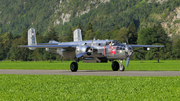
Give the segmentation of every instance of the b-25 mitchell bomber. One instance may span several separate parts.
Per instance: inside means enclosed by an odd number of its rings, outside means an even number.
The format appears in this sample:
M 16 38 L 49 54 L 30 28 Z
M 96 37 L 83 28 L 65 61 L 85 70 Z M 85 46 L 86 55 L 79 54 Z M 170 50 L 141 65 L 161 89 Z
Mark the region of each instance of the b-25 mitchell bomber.
M 74 38 L 74 41 L 72 42 L 65 42 L 61 43 L 53 40 L 50 40 L 49 43 L 37 43 L 36 40 L 35 30 L 36 29 L 32 28 L 28 30 L 28 45 L 20 45 L 17 47 L 26 47 L 30 49 L 30 50 L 34 50 L 37 48 L 46 48 L 46 52 L 47 51 L 58 54 L 67 59 L 71 59 L 75 61 L 71 63 L 70 68 L 72 72 L 76 72 L 78 69 L 78 63 L 81 59 L 84 62 L 88 62 L 107 63 L 109 59 L 109 61 L 112 61 L 112 70 L 115 71 L 119 71 L 117 70 L 123 71 L 125 70 L 125 66 L 123 66 L 122 61 L 124 59 L 126 59 L 126 66 L 128 67 L 130 59 L 130 58 L 133 54 L 133 48 L 137 48 L 142 47 L 147 49 L 148 51 L 150 48 L 151 47 L 165 47 L 162 45 L 129 45 L 127 41 L 127 43 L 120 43 L 119 41 L 115 40 L 95 40 L 95 39 L 87 41 L 82 41 L 81 31 L 80 29 L 76 29 L 73 34 Z M 120 62 L 120 66 L 119 63 L 115 60 L 119 60 Z

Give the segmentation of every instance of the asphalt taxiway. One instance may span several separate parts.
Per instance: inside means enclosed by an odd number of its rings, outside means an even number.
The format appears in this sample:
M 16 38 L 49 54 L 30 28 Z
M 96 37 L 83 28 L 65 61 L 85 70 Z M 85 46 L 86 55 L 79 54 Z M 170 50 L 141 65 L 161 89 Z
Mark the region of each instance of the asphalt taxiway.
M 94 70 L 79 70 L 76 72 L 72 72 L 69 70 L 14 70 L 4 69 L 0 69 L 0 74 L 15 74 L 32 75 L 86 75 L 103 76 L 180 76 L 180 71 L 123 71 L 125 72 L 117 71 L 110 71 Z

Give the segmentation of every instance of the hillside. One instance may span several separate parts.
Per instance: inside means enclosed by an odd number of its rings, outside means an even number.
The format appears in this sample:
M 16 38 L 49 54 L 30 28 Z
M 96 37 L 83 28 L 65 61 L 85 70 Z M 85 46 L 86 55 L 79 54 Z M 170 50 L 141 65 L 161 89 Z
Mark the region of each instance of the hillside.
M 0 33 L 11 32 L 14 34 L 22 33 L 23 29 L 26 27 L 30 28 L 33 27 L 41 33 L 46 33 L 51 26 L 55 26 L 58 34 L 66 34 L 70 26 L 75 29 L 79 22 L 85 31 L 88 22 L 91 22 L 95 31 L 98 31 L 102 33 L 113 30 L 116 24 L 117 24 L 119 28 L 128 27 L 131 22 L 133 22 L 138 30 L 145 27 L 149 26 L 153 26 L 154 24 L 161 23 L 166 32 L 170 35 L 175 34 L 180 34 L 180 27 L 179 29 L 180 21 L 180 0 L 49 0 L 30 0 L 32 1 L 26 0 L 1 0 L 0 7 Z

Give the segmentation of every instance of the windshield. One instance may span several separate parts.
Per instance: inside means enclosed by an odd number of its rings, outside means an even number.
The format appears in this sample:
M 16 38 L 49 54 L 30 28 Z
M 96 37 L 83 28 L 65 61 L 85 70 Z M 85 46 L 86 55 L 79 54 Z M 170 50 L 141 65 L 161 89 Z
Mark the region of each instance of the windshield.
M 118 45 L 120 42 L 117 40 L 113 40 L 112 43 L 112 45 Z

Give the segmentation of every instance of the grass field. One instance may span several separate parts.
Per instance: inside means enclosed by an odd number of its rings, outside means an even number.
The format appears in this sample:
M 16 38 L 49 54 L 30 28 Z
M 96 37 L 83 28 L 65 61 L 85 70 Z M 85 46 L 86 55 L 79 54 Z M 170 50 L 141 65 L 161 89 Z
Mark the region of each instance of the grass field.
M 180 76 L 174 77 L 131 77 L 109 76 L 77 76 L 55 75 L 8 75 L 0 74 L 0 100 L 15 100 L 22 101 L 26 100 L 39 101 L 39 100 L 44 101 L 64 101 L 68 100 L 75 101 L 102 101 L 106 100 L 117 101 L 129 101 L 133 100 L 138 101 L 142 100 L 147 101 L 160 101 L 180 101 Z M 65 61 L 62 63 L 58 61 L 54 61 L 51 63 L 47 61 L 40 62 L 18 62 L 4 61 L 0 63 L 0 69 L 52 69 L 50 70 L 59 69 L 64 69 L 69 70 L 71 61 Z M 125 70 L 135 70 L 170 71 L 180 71 L 180 63 L 172 60 L 161 60 L 159 64 L 153 60 L 151 61 L 145 61 L 141 63 L 138 61 L 130 61 L 129 67 Z M 107 63 L 85 63 L 79 62 L 79 70 L 111 70 L 111 62 Z M 123 63 L 125 66 L 125 61 Z
M 69 70 L 70 68 L 71 61 L 66 61 L 62 62 L 58 61 L 53 61 L 51 64 L 49 61 L 45 61 L 41 62 L 40 61 L 36 62 L 33 61 L 29 62 L 22 62 L 18 61 L 16 64 L 16 62 L 6 61 L 2 61 L 4 62 L 0 62 L 0 69 L 47 69 L 54 70 L 58 69 L 63 70 Z M 158 64 L 156 60 L 149 60 L 147 61 L 143 61 L 143 63 L 141 63 L 138 61 L 130 61 L 129 67 L 127 68 L 126 69 L 126 70 L 137 71 L 137 70 L 144 71 L 180 71 L 180 61 L 178 62 L 175 61 L 177 60 L 160 60 L 160 64 L 159 62 Z M 107 63 L 85 63 L 79 62 L 79 70 L 111 70 L 111 62 Z M 125 61 L 123 62 L 124 66 L 126 64 Z
M 22 101 L 26 100 L 39 101 L 39 100 L 46 101 L 64 101 L 68 100 L 79 101 L 95 101 L 93 100 L 100 101 L 108 100 L 115 101 L 138 101 L 142 100 L 149 101 L 180 101 L 180 77 L 129 77 L 107 76 L 73 76 L 51 75 L 0 75 L 0 100 L 6 100 L 11 101 L 15 100 Z

